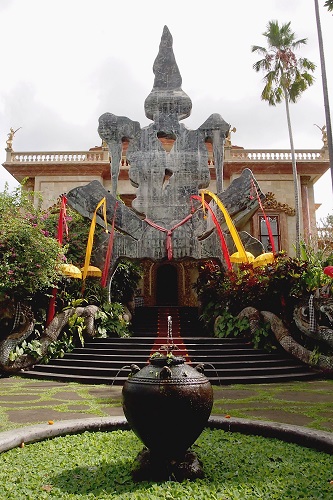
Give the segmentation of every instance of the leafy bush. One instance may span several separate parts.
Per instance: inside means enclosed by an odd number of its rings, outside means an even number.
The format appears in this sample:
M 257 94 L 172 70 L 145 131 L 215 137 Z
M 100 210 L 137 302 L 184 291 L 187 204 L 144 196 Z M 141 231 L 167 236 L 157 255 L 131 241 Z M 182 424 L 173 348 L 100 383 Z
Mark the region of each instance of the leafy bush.
M 308 256 L 306 260 L 290 258 L 283 253 L 278 254 L 272 264 L 255 268 L 250 264 L 242 264 L 235 270 L 228 271 L 210 262 L 203 264 L 199 270 L 199 277 L 195 285 L 199 298 L 204 309 L 214 310 L 213 320 L 226 309 L 235 317 L 244 307 L 251 306 L 261 310 L 269 310 L 279 314 L 286 304 L 287 299 L 292 304 L 294 299 L 307 295 L 315 289 L 325 285 L 332 286 L 332 280 L 324 273 L 318 256 L 308 250 Z
M 242 336 L 249 331 L 249 322 L 247 318 L 238 318 L 234 316 L 225 309 L 216 319 L 214 329 L 214 334 L 216 337 L 225 338 L 231 336 L 231 337 L 242 335 Z
M 96 331 L 98 332 L 98 336 L 105 337 L 116 336 L 124 338 L 130 336 L 129 325 L 129 320 L 126 316 L 125 310 L 123 305 L 119 303 L 114 302 L 114 303 L 104 303 L 97 313 L 95 319 Z
M 139 264 L 133 261 L 125 259 L 119 262 L 113 277 L 112 279 L 111 292 L 111 296 L 116 300 L 124 304 L 132 300 L 134 294 L 138 286 L 138 284 L 142 276 L 142 270 Z
M 6 190 L 0 194 L 0 296 L 6 295 L 17 300 L 23 300 L 31 297 L 40 290 L 46 290 L 53 286 L 60 278 L 59 265 L 64 257 L 64 253 L 55 238 L 49 238 L 40 221 L 40 211 L 34 207 L 32 201 L 22 188 L 18 188 L 11 194 Z
M 247 326 L 236 316 L 246 307 L 253 307 L 259 310 L 268 310 L 284 318 L 291 325 L 293 320 L 292 314 L 295 303 L 300 297 L 307 297 L 317 289 L 325 287 L 326 293 L 332 293 L 332 279 L 323 272 L 322 253 L 302 244 L 301 249 L 302 259 L 289 258 L 282 252 L 276 255 L 275 261 L 271 264 L 255 268 L 250 264 L 243 264 L 230 271 L 223 268 L 213 261 L 207 261 L 200 267 L 198 280 L 195 285 L 202 307 L 202 319 L 208 332 L 214 330 L 214 334 L 221 337 L 243 335 L 247 335 Z M 255 347 L 275 348 L 276 343 L 268 325 L 263 323 L 251 336 L 251 341 Z

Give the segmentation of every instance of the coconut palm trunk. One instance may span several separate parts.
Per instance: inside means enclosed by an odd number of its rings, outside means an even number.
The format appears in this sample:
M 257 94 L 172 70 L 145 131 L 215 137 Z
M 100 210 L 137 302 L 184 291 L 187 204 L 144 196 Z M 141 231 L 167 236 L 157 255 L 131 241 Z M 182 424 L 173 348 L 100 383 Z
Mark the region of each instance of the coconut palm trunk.
M 294 188 L 295 210 L 296 224 L 296 237 L 295 241 L 296 251 L 296 256 L 299 257 L 300 255 L 300 237 L 301 233 L 300 228 L 300 213 L 299 190 L 299 186 L 297 168 L 296 157 L 294 145 L 293 138 L 291 123 L 289 103 L 287 91 L 288 90 L 284 89 L 285 99 L 285 103 L 287 120 L 289 136 L 291 153 L 292 167 L 293 178 Z

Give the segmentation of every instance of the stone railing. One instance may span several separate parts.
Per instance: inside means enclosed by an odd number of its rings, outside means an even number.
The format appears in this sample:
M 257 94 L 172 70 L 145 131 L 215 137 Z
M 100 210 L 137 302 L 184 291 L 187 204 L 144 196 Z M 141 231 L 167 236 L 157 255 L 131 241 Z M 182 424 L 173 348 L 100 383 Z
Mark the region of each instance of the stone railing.
M 232 162 L 232 161 L 253 162 L 263 162 L 267 161 L 272 162 L 280 162 L 291 161 L 291 154 L 290 150 L 279 150 L 247 149 L 247 150 L 239 148 L 225 148 L 225 161 Z M 295 150 L 296 161 L 310 161 L 308 162 L 329 160 L 328 149 L 324 148 L 319 150 Z
M 7 151 L 6 163 L 27 163 L 31 164 L 36 163 L 90 163 L 103 162 L 110 163 L 108 150 L 104 149 L 103 150 L 93 151 L 35 152 L 21 152 Z M 280 162 L 291 161 L 291 155 L 290 150 L 249 149 L 233 148 L 226 147 L 225 152 L 224 161 L 229 162 Z M 324 148 L 319 150 L 296 150 L 295 152 L 297 161 L 307 161 L 312 162 L 329 160 L 328 149 Z M 122 160 L 122 166 L 126 165 L 126 159 L 123 155 Z M 211 157 L 208 164 L 213 164 Z
M 86 163 L 109 162 L 109 155 L 107 150 L 100 150 L 98 151 L 83 151 L 37 152 L 17 152 L 11 151 L 7 152 L 6 162 L 13 163 L 27 163 L 31 164 L 36 163 Z

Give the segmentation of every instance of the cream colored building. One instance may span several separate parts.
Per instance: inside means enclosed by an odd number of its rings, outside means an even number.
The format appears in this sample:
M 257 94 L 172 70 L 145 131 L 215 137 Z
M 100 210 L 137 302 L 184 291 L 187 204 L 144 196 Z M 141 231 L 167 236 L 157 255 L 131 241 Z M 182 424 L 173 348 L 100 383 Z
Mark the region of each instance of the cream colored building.
M 42 193 L 45 208 L 54 204 L 59 196 L 75 187 L 86 185 L 96 179 L 108 190 L 111 186 L 109 150 L 105 146 L 94 147 L 86 151 L 16 152 L 7 143 L 7 156 L 3 166 L 19 183 L 26 179 L 25 189 Z M 295 217 L 294 190 L 290 150 L 247 150 L 237 146 L 232 146 L 228 140 L 225 147 L 223 180 L 225 189 L 245 168 L 249 168 L 258 182 L 262 191 L 266 196 L 264 207 L 265 215 L 269 216 L 277 249 L 287 251 L 289 255 L 294 255 L 295 233 Z M 301 215 L 301 229 L 304 240 L 308 241 L 316 232 L 314 192 L 314 185 L 329 168 L 328 150 L 325 146 L 318 150 L 296 150 L 297 167 L 299 180 Z M 129 168 L 126 161 L 126 143 L 124 143 L 122 163 L 118 184 L 118 192 L 125 203 L 130 206 L 135 196 L 135 188 L 130 183 L 128 173 Z M 266 248 L 268 242 L 267 229 L 263 219 L 263 212 L 259 209 L 245 229 L 255 237 L 261 240 Z M 209 190 L 215 193 L 215 172 L 212 152 L 209 160 L 211 179 Z

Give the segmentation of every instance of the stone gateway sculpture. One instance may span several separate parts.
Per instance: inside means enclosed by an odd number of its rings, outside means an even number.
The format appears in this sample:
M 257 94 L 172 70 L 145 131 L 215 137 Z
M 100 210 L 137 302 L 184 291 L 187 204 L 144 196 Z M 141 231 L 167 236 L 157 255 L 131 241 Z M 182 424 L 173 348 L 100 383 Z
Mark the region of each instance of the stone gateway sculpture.
M 103 143 L 107 144 L 110 152 L 112 185 L 110 194 L 96 181 L 83 187 L 73 189 L 67 195 L 69 204 L 83 215 L 90 217 L 101 198 L 106 197 L 109 221 L 112 219 L 116 202 L 118 177 L 124 140 L 128 143 L 126 159 L 129 164 L 129 178 L 137 192 L 131 208 L 121 204 L 117 210 L 115 221 L 117 232 L 114 239 L 113 264 L 120 258 L 150 259 L 154 261 L 188 259 L 203 259 L 215 257 L 223 261 L 221 246 L 211 221 L 201 209 L 200 202 L 191 199 L 210 184 L 209 156 L 207 143 L 211 143 L 214 156 L 217 192 L 232 217 L 237 220 L 238 229 L 248 220 L 258 208 L 258 201 L 249 195 L 253 174 L 247 168 L 240 177 L 223 192 L 223 160 L 224 142 L 231 126 L 218 114 L 213 114 L 196 130 L 190 130 L 179 122 L 190 115 L 192 106 L 191 98 L 182 90 L 182 79 L 175 58 L 169 29 L 165 25 L 158 53 L 153 66 L 155 78 L 153 88 L 144 103 L 145 115 L 154 122 L 143 129 L 137 121 L 107 112 L 100 117 L 98 131 Z M 254 253 L 261 253 L 262 248 L 259 244 Z M 222 226 L 225 221 L 219 216 Z

